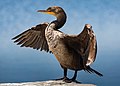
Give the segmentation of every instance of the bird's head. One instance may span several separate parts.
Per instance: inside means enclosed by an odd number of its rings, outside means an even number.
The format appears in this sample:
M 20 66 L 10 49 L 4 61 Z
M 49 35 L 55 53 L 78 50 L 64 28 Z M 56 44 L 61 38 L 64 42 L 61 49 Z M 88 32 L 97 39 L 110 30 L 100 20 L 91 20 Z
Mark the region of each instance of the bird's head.
M 36 12 L 42 12 L 43 13 L 52 15 L 58 18 L 60 16 L 63 14 L 65 15 L 65 14 L 64 10 L 60 7 L 56 6 L 51 6 L 53 7 L 50 7 L 45 10 L 39 10 Z
M 42 12 L 43 13 L 52 15 L 56 17 L 57 19 L 57 20 L 50 22 L 53 23 L 55 24 L 55 28 L 58 29 L 60 28 L 65 24 L 67 16 L 66 15 L 66 14 L 62 8 L 57 6 L 54 6 L 50 7 L 45 10 L 38 10 L 38 12 Z

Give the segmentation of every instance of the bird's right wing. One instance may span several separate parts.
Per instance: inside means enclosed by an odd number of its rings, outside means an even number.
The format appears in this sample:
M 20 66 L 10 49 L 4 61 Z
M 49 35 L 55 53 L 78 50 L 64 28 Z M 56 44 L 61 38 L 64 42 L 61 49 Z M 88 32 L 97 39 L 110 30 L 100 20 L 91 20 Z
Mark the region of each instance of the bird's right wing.
M 87 66 L 91 64 L 95 61 L 97 52 L 97 42 L 95 34 L 93 30 L 92 31 L 92 26 L 88 24 L 86 24 L 83 30 L 78 36 L 79 39 L 80 37 L 81 44 L 81 48 L 84 50 L 82 51 L 83 57 L 83 64 Z
M 48 25 L 48 23 L 42 23 L 44 24 L 40 24 L 34 27 L 32 27 L 32 28 L 27 30 L 13 38 L 11 39 L 16 41 L 13 42 L 17 42 L 17 45 L 21 45 L 21 47 L 29 47 L 35 49 L 45 50 L 47 53 L 49 50 L 49 49 L 46 38 L 45 37 L 45 30 Z
M 89 27 L 90 26 L 86 24 L 83 30 L 80 34 L 76 35 L 66 35 L 63 40 L 66 46 L 71 50 L 73 50 L 72 54 L 73 53 L 77 53 L 75 54 L 74 55 L 78 54 L 76 55 L 78 55 L 79 58 L 79 56 L 82 57 L 83 61 L 84 68 L 85 67 L 89 65 L 94 62 L 95 58 L 96 58 L 97 48 L 97 44 L 95 35 L 91 27 L 90 29 Z

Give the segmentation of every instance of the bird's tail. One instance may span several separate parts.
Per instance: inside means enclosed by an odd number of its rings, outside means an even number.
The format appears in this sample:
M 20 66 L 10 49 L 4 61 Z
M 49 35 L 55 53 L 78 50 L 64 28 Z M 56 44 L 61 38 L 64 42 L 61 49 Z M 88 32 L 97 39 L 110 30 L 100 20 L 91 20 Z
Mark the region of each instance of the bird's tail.
M 102 74 L 97 71 L 93 69 L 89 66 L 86 66 L 88 67 L 84 70 L 90 73 L 94 73 L 98 75 L 99 76 L 104 76 Z

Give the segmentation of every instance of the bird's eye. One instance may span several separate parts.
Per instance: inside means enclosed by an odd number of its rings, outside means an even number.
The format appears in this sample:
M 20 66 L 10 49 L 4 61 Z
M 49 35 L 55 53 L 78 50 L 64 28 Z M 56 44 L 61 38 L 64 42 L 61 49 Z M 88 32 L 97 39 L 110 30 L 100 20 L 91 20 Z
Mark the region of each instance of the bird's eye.
M 55 9 L 51 7 L 50 7 L 46 10 L 50 12 L 55 12 Z
M 51 11 L 51 7 L 50 6 L 47 10 L 47 11 Z

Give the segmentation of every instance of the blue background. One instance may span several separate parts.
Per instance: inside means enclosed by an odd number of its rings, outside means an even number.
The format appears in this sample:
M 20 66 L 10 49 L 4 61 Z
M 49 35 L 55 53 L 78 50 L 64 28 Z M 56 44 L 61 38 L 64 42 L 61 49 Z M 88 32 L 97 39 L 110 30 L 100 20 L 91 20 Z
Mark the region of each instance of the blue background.
M 58 62 L 55 58 L 54 55 L 44 52 L 45 51 L 42 52 L 28 48 L 21 48 L 12 42 L 11 38 L 37 24 L 45 22 L 50 22 L 55 19 L 55 17 L 48 15 L 37 13 L 37 10 L 43 9 L 47 9 L 50 6 L 60 6 L 66 11 L 67 15 L 67 21 L 63 28 L 61 28 L 62 31 L 69 34 L 79 34 L 82 30 L 85 24 L 88 23 L 92 25 L 93 29 L 96 34 L 98 43 L 98 52 L 96 61 L 92 65 L 93 68 L 99 71 L 104 75 L 103 77 L 99 77 L 93 74 L 90 74 L 83 71 L 79 71 L 78 73 L 77 80 L 81 81 L 83 83 L 95 84 L 99 86 L 117 86 L 119 85 L 120 75 L 120 52 L 119 54 L 120 48 L 120 14 L 120 0 L 0 0 L 0 81 L 1 83 L 6 82 L 16 82 L 37 81 L 50 80 L 62 77 L 63 71 L 60 66 Z M 73 71 L 69 71 L 68 75 L 72 78 L 73 72 Z

